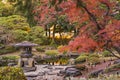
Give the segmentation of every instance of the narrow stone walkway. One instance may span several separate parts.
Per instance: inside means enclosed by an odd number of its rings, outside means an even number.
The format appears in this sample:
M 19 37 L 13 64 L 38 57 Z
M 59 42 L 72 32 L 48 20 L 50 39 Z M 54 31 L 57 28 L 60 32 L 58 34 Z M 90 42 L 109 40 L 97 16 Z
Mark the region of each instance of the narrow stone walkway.
M 45 68 L 49 65 L 36 65 L 37 69 L 36 71 L 32 72 L 26 72 L 24 73 L 28 80 L 63 80 L 63 77 L 61 76 L 57 76 L 57 72 L 58 74 L 60 70 L 64 70 L 66 67 L 70 67 L 68 66 L 49 66 L 49 68 Z
M 114 61 L 105 61 L 107 62 L 103 62 L 99 64 L 98 64 L 95 66 L 90 67 L 89 65 L 88 71 L 85 71 L 82 76 L 83 77 L 89 78 L 88 77 L 88 75 L 93 72 L 100 70 L 104 70 L 113 64 Z
M 36 71 L 32 72 L 26 72 L 25 75 L 27 76 L 28 80 L 63 80 L 63 77 L 61 76 L 57 76 L 57 72 L 58 74 L 60 70 L 63 70 L 67 67 L 71 67 L 69 66 L 51 66 L 49 69 L 45 67 L 49 65 L 36 65 L 37 69 Z M 107 62 L 102 62 L 102 63 L 92 67 L 89 66 L 89 67 L 88 71 L 84 71 L 84 72 L 82 76 L 76 77 L 76 80 L 82 78 L 88 78 L 88 75 L 92 72 L 94 72 L 102 69 L 103 70 L 107 68 L 111 65 L 112 65 L 114 61 L 105 61 Z M 44 72 L 46 72 L 43 76 L 39 75 L 42 74 Z M 28 76 L 33 76 L 33 78 L 31 77 Z

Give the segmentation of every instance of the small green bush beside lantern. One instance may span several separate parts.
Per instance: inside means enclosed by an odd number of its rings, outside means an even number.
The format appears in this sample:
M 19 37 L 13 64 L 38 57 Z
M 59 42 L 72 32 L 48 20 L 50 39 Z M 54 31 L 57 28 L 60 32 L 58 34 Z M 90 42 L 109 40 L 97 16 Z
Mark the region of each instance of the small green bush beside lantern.
M 1 67 L 0 70 L 0 80 L 27 80 L 26 77 L 25 77 L 23 72 L 21 68 L 15 67 Z

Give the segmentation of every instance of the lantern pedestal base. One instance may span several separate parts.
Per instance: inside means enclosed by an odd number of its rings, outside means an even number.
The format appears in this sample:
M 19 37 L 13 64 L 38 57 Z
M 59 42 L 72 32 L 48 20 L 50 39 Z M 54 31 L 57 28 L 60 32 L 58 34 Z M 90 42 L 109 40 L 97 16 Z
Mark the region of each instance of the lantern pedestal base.
M 20 58 L 18 61 L 18 66 L 21 67 L 35 67 L 34 59 L 32 58 Z
M 23 71 L 26 72 L 36 71 L 37 67 L 22 67 Z

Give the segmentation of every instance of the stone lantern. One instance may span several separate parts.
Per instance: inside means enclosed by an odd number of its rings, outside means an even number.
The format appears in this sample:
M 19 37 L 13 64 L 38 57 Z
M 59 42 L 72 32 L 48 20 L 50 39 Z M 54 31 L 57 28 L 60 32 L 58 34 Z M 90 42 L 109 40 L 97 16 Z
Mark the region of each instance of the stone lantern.
M 18 66 L 20 67 L 29 68 L 35 67 L 34 60 L 32 56 L 33 56 L 32 52 L 32 48 L 33 46 L 37 46 L 38 45 L 27 41 L 23 41 L 23 42 L 15 44 L 15 47 L 21 47 L 22 49 L 22 53 L 20 54 L 20 58 L 18 62 Z

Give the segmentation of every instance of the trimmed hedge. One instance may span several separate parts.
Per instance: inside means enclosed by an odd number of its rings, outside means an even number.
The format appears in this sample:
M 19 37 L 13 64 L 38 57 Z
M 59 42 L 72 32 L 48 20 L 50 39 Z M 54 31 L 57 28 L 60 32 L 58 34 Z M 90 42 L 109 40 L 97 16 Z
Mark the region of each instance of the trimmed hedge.
M 75 63 L 79 63 L 86 62 L 86 59 L 89 57 L 84 55 L 82 56 L 80 55 L 79 57 L 75 59 Z
M 59 53 L 58 52 L 57 50 L 49 50 L 45 51 L 45 54 L 49 56 L 55 56 Z
M 1 56 L 2 60 L 16 60 L 20 57 L 18 56 L 2 56 L 2 58 Z
M 100 63 L 99 55 L 97 54 L 82 54 L 77 58 L 75 59 L 75 63 L 82 63 L 86 62 L 87 59 L 87 62 L 94 64 L 96 64 Z
M 5 48 L 0 50 L 0 55 L 4 54 L 11 53 L 16 51 L 16 48 L 11 46 L 6 46 Z
M 100 63 L 100 59 L 96 57 L 89 57 L 88 60 L 89 63 L 92 63 L 92 66 L 94 64 L 95 65 Z
M 98 54 L 89 54 L 89 57 L 93 57 L 100 58 Z
M 35 49 L 39 52 L 45 52 L 45 49 L 42 47 L 38 47 Z
M 100 62 L 100 58 L 98 54 L 90 54 L 87 59 L 87 61 L 93 65 L 99 64 Z
M 113 55 L 108 51 L 104 51 L 103 53 L 102 51 L 102 56 L 107 57 L 109 57 Z

